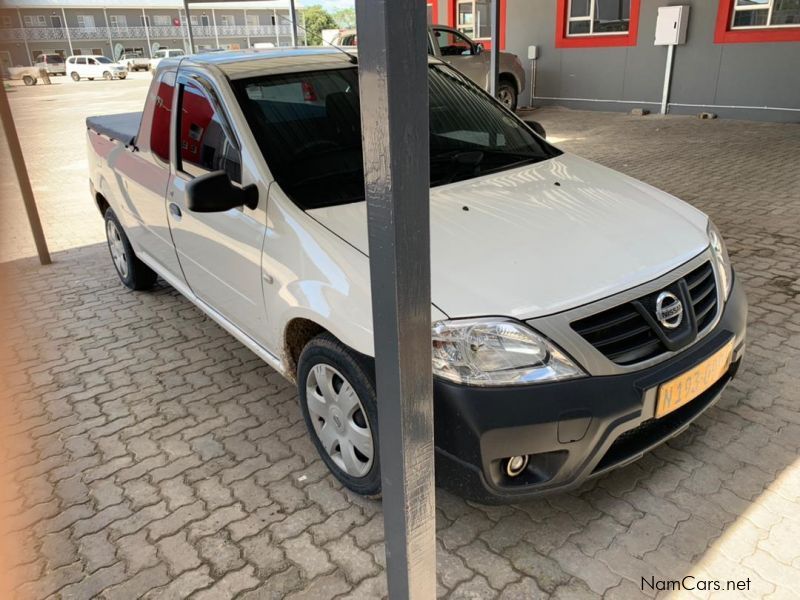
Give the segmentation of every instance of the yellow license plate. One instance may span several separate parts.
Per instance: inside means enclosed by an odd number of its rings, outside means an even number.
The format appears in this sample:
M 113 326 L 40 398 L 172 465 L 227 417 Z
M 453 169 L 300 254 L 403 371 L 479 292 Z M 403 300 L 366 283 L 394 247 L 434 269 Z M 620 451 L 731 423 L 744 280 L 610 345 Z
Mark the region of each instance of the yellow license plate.
M 655 417 L 660 418 L 683 406 L 704 392 L 720 379 L 730 366 L 733 352 L 733 339 L 713 355 L 698 365 L 679 376 L 659 386 Z

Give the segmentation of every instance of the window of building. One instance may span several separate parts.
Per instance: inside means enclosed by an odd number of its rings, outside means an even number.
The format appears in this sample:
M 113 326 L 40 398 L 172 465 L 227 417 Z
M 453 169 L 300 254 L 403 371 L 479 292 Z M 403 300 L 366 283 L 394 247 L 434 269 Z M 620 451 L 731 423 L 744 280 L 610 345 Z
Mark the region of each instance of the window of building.
M 141 26 L 148 27 L 150 26 L 150 17 L 147 15 L 141 15 L 139 16 L 140 24 Z
M 77 21 L 79 28 L 95 28 L 95 23 L 94 16 L 90 15 L 77 15 Z
M 796 0 L 734 0 L 731 28 L 762 27 L 785 27 L 800 26 L 800 1 Z
M 800 0 L 720 0 L 715 33 L 715 43 L 769 42 L 800 41 Z
M 127 19 L 125 15 L 109 15 L 109 25 L 113 28 L 123 28 L 127 27 Z
M 598 35 L 628 33 L 630 25 L 630 0 L 570 0 L 567 30 L 567 35 Z
M 491 0 L 448 0 L 448 24 L 457 29 L 472 39 L 479 41 L 487 48 L 491 48 L 491 29 L 492 25 Z M 506 8 L 507 0 L 499 0 L 500 4 L 500 42 L 501 48 L 505 47 L 505 36 Z M 428 1 L 429 15 L 436 14 L 437 6 L 435 2 Z
M 23 17 L 24 27 L 47 27 L 47 23 L 46 19 L 44 15 L 26 15 Z
M 640 0 L 557 0 L 557 21 L 556 48 L 580 47 L 635 46 L 637 41 Z
M 246 23 L 247 25 L 252 27 L 257 26 L 259 26 L 259 19 L 258 15 L 247 15 L 246 18 Z
M 178 169 L 191 176 L 197 177 L 216 170 L 225 170 L 233 181 L 241 183 L 241 160 L 239 150 L 233 142 L 225 121 L 206 92 L 193 82 L 180 86 L 180 117 L 179 160 Z
M 233 15 L 219 15 L 219 24 L 222 26 L 235 26 L 235 19 Z
M 154 26 L 170 26 L 172 21 L 168 15 L 155 15 L 152 17 Z
M 101 56 L 104 54 L 102 49 L 98 48 L 93 48 L 92 47 L 91 52 L 94 55 Z
M 427 0 L 426 5 L 427 16 L 427 20 L 428 24 L 437 24 L 439 19 L 437 0 Z
M 170 130 L 173 98 L 175 82 L 175 72 L 164 73 L 154 90 L 150 99 L 152 103 L 152 116 L 150 136 L 150 148 L 154 155 L 168 164 L 170 160 Z

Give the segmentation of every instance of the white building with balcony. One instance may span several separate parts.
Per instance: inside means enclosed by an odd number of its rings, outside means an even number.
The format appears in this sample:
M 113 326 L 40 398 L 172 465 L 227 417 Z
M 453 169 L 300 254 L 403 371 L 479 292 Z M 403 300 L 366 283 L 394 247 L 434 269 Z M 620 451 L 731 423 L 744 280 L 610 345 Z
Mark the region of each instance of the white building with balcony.
M 136 52 L 147 58 L 161 48 L 181 48 L 189 52 L 188 26 L 190 24 L 196 50 L 249 48 L 258 43 L 272 43 L 278 46 L 292 45 L 292 30 L 290 17 L 289 0 L 269 0 L 253 2 L 225 2 L 190 5 L 190 19 L 188 24 L 182 0 L 4 0 L 0 5 L 0 65 L 7 66 L 30 66 L 39 54 L 54 53 L 63 55 L 96 54 L 117 58 L 123 53 Z M 305 44 L 302 9 L 297 5 L 298 23 L 297 44 Z

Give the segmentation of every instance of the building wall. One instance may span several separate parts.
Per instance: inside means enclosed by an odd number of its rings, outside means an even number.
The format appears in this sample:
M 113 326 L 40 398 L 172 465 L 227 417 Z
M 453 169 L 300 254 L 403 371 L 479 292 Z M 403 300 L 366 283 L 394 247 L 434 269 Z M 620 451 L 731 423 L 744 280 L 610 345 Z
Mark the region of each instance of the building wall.
M 102 8 L 68 8 L 62 13 L 61 8 L 41 7 L 20 9 L 20 15 L 45 16 L 47 26 L 36 33 L 48 36 L 52 39 L 29 39 L 27 51 L 23 39 L 0 38 L 0 61 L 16 66 L 26 66 L 32 63 L 32 56 L 44 52 L 59 52 L 67 56 L 71 54 L 70 44 L 63 30 L 51 27 L 51 16 L 57 16 L 70 29 L 72 50 L 79 50 L 84 54 L 99 51 L 109 57 L 114 56 L 112 47 L 143 48 L 145 56 L 149 56 L 154 47 L 188 49 L 187 41 L 181 36 L 164 37 L 158 34 L 159 25 L 154 22 L 154 16 L 161 15 L 167 17 L 172 27 L 174 20 L 182 17 L 184 11 L 177 9 L 145 9 L 150 25 L 150 45 L 138 29 L 140 39 L 120 37 L 117 32 L 109 44 L 106 16 L 124 16 L 127 28 L 141 28 L 142 22 L 142 10 L 133 8 L 115 8 L 114 3 L 109 1 L 105 13 Z M 288 33 L 279 33 L 275 35 L 251 35 L 249 40 L 242 32 L 225 31 L 220 15 L 233 15 L 234 21 L 233 26 L 246 26 L 244 9 L 215 9 L 219 38 L 219 46 L 229 48 L 247 48 L 254 43 L 269 42 L 279 45 L 290 45 L 292 39 Z M 288 9 L 247 9 L 247 15 L 257 15 L 261 26 L 272 26 L 275 13 L 288 18 Z M 217 48 L 217 40 L 214 35 L 203 35 L 195 28 L 195 43 L 199 50 Z M 0 37 L 3 29 L 19 29 L 23 27 L 16 9 L 0 8 L 0 16 L 11 16 L 11 28 L 0 26 Z M 78 24 L 78 15 L 92 15 L 97 31 L 87 30 Z M 212 10 L 199 7 L 190 11 L 199 18 L 204 14 L 208 15 L 209 26 L 213 27 Z M 304 36 L 302 30 L 298 30 L 300 41 Z M 279 20 L 279 24 L 286 26 L 288 22 Z M 234 37 L 225 33 L 238 33 Z
M 675 52 L 669 113 L 692 114 L 707 111 L 733 118 L 800 122 L 800 42 L 714 44 L 718 0 L 642 0 L 637 45 L 628 47 L 555 48 L 556 25 L 556 0 L 508 0 L 506 50 L 516 53 L 525 65 L 530 78 L 530 61 L 526 59 L 528 45 L 539 45 L 535 104 L 560 104 L 582 109 L 625 110 L 640 106 L 654 112 L 659 110 L 663 86 L 667 47 L 653 45 L 658 7 L 678 3 L 691 6 L 687 43 L 676 47 Z M 531 97 L 528 89 L 520 99 L 526 103 Z M 443 23 L 448 17 L 439 9 Z

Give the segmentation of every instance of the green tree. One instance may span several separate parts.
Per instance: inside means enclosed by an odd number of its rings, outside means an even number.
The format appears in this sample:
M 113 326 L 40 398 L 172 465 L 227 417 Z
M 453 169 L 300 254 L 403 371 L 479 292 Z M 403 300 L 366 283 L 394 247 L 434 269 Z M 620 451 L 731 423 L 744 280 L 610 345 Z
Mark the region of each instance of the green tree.
M 339 28 L 344 29 L 356 28 L 356 23 L 355 8 L 342 8 L 333 13 L 333 18 L 337 23 Z
M 312 5 L 304 9 L 303 13 L 308 45 L 322 45 L 321 31 L 325 29 L 337 29 L 337 24 L 333 17 L 324 9 L 319 5 Z

